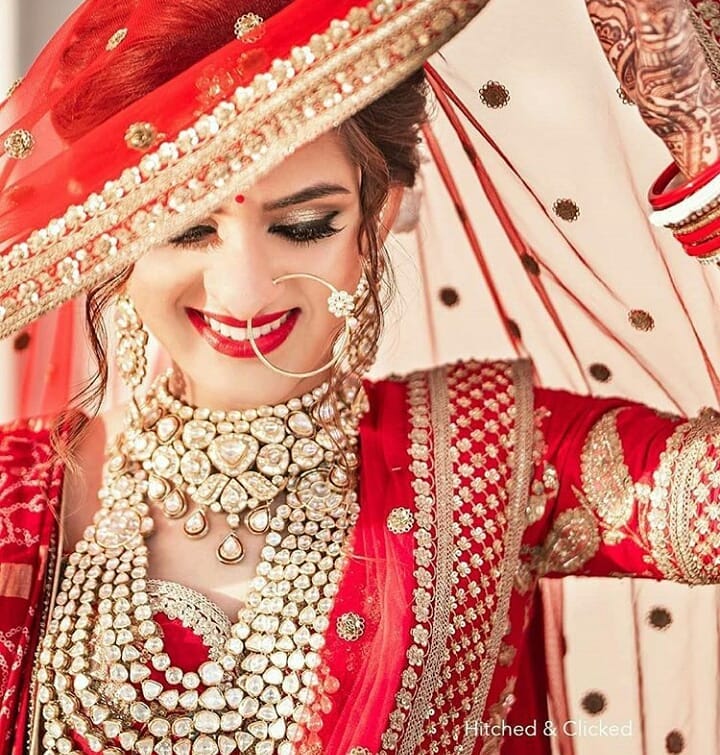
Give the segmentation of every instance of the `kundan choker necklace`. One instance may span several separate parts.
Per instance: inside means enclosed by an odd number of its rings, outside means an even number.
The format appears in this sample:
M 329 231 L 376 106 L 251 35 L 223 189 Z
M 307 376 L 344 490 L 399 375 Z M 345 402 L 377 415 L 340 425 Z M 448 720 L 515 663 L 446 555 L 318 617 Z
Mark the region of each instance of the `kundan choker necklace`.
M 168 373 L 157 380 L 138 411 L 129 412 L 125 431 L 118 436 L 106 461 L 99 511 L 65 565 L 36 668 L 37 696 L 44 720 L 43 747 L 45 753 L 81 753 L 78 737 L 95 753 L 152 755 L 229 755 L 236 752 L 290 755 L 309 727 L 314 731 L 322 723 L 314 705 L 326 710 L 337 681 L 327 675 L 320 657 L 329 616 L 344 566 L 349 531 L 357 518 L 357 496 L 336 460 L 335 447 L 318 424 L 318 404 L 324 388 L 279 406 L 234 412 L 217 412 L 185 406 L 168 392 Z M 223 512 L 232 531 L 223 541 L 218 556 L 229 563 L 242 557 L 238 529 L 266 530 L 266 542 L 246 603 L 231 626 L 220 654 L 191 671 L 183 671 L 166 653 L 161 627 L 156 623 L 148 575 L 148 549 L 144 539 L 153 531 L 151 508 L 158 506 L 168 516 L 186 516 L 185 530 L 190 537 L 204 535 L 212 512 Z M 341 406 L 333 434 L 352 462 L 359 420 L 368 403 L 361 388 Z M 271 515 L 267 504 L 283 489 L 287 496 Z
M 294 491 L 302 499 L 311 496 L 334 507 L 337 497 L 348 485 L 347 473 L 336 462 L 339 448 L 351 465 L 355 463 L 354 444 L 357 428 L 357 411 L 347 404 L 341 404 L 338 427 L 332 430 L 334 439 L 321 427 L 319 402 L 327 390 L 325 383 L 311 392 L 280 405 L 225 412 L 187 406 L 168 390 L 172 370 L 158 379 L 147 395 L 139 417 L 130 417 L 126 433 L 120 437 L 111 455 L 109 468 L 113 476 L 111 484 L 117 485 L 129 461 L 141 463 L 132 485 L 137 485 L 138 475 L 146 477 L 146 499 L 160 507 L 166 518 L 185 518 L 183 530 L 190 538 L 201 538 L 209 532 L 209 512 L 224 514 L 230 530 L 217 549 L 217 559 L 226 564 L 236 564 L 245 555 L 240 533 L 243 526 L 252 533 L 263 534 L 269 530 L 270 514 L 269 505 L 282 491 Z

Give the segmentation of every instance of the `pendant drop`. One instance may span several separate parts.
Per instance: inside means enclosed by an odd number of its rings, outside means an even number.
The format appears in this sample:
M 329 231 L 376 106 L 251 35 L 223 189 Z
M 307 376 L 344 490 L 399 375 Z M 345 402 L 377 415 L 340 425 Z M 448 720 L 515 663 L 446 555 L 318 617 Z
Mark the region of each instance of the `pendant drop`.
M 255 534 L 263 534 L 268 531 L 270 523 L 270 516 L 268 506 L 262 506 L 248 513 L 245 518 L 245 524 L 248 529 Z
M 203 510 L 199 509 L 190 516 L 184 523 L 184 530 L 187 535 L 192 538 L 199 538 L 204 536 L 207 532 L 209 528 L 208 522 Z
M 232 532 L 227 535 L 218 548 L 217 552 L 217 556 L 220 561 L 225 564 L 235 564 L 242 560 L 244 556 L 244 548 L 239 538 Z
M 187 501 L 181 490 L 174 490 L 163 500 L 163 513 L 168 517 L 174 519 L 182 517 L 187 512 Z

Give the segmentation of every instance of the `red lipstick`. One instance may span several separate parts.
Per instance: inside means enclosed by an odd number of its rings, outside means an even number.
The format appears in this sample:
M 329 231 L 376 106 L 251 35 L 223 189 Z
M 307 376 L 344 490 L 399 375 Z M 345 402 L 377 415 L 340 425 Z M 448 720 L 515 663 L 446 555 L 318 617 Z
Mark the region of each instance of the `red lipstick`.
M 220 353 L 234 358 L 253 359 L 257 358 L 249 341 L 237 341 L 226 337 L 212 329 L 199 311 L 186 307 L 188 318 L 197 331 L 214 349 Z M 296 308 L 291 310 L 287 320 L 277 329 L 268 334 L 255 338 L 256 345 L 263 355 L 269 354 L 285 342 L 293 330 L 300 314 L 300 310 Z M 208 317 L 233 327 L 247 327 L 247 321 L 240 321 L 233 318 L 206 313 Z M 278 319 L 287 312 L 277 312 L 267 315 L 260 316 L 252 321 L 254 327 L 258 327 Z

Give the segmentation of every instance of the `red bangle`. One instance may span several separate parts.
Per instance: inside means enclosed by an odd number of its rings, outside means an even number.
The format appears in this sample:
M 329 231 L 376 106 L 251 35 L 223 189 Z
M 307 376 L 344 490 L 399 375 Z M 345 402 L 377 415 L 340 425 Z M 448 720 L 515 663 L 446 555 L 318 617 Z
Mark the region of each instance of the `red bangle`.
M 683 245 L 686 253 L 690 256 L 695 258 L 708 256 L 709 255 L 720 250 L 720 235 L 699 244 L 693 245 Z
M 654 210 L 665 209 L 678 203 L 692 194 L 720 174 L 720 159 L 696 176 L 667 192 L 667 187 L 680 173 L 678 166 L 674 163 L 664 170 L 652 185 L 648 193 L 648 201 Z
M 690 232 L 685 233 L 679 232 L 674 234 L 675 238 L 683 245 L 693 245 L 702 242 L 707 239 L 708 235 L 714 231 L 720 230 L 720 215 L 702 227 Z

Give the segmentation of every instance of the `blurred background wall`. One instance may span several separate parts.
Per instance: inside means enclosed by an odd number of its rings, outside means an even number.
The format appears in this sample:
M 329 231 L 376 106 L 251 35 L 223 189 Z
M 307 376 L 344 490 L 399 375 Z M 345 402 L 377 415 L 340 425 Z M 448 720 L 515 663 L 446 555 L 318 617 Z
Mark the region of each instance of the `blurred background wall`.
M 21 76 L 50 36 L 79 4 L 76 0 L 0 0 L 0 17 L 4 20 L 0 27 L 0 91 L 5 91 L 15 79 Z

